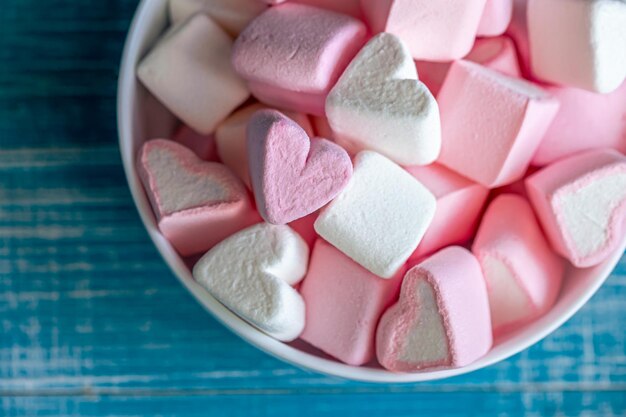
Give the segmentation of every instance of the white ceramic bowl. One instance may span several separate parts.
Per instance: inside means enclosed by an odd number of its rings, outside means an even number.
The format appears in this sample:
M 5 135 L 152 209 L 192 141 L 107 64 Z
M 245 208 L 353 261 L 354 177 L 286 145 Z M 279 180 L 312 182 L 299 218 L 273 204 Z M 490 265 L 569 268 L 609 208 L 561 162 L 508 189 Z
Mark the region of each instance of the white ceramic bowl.
M 510 357 L 540 340 L 560 326 L 576 312 L 596 291 L 609 275 L 622 255 L 626 243 L 605 262 L 597 267 L 584 270 L 568 269 L 560 296 L 551 311 L 533 323 L 498 341 L 487 355 L 470 365 L 462 368 L 409 374 L 392 373 L 378 367 L 356 367 L 343 364 L 310 351 L 302 343 L 286 344 L 275 340 L 254 328 L 232 313 L 194 282 L 189 269 L 157 229 L 150 205 L 144 193 L 135 168 L 135 152 L 146 139 L 157 137 L 169 137 L 177 122 L 167 111 L 138 84 L 134 73 L 137 63 L 167 26 L 167 0 L 143 0 L 139 5 L 126 42 L 120 72 L 118 96 L 118 122 L 120 146 L 126 175 L 135 203 L 152 240 L 167 263 L 181 282 L 208 311 L 221 322 L 245 340 L 273 356 L 300 367 L 331 375 L 357 380 L 375 382 L 413 382 L 439 379 L 471 372 Z

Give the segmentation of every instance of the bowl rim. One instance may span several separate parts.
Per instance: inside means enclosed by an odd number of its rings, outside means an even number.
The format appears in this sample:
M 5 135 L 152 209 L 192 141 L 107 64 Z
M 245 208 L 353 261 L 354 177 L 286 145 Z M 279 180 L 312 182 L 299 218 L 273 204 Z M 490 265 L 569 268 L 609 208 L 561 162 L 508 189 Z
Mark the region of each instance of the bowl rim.
M 151 5 L 158 4 L 152 0 L 141 0 L 136 10 L 126 37 L 119 69 L 119 76 L 117 90 L 117 114 L 118 140 L 126 179 L 136 208 L 152 242 L 167 265 L 181 283 L 212 316 L 238 336 L 257 348 L 274 357 L 302 369 L 355 381 L 381 383 L 410 383 L 430 381 L 452 377 L 475 371 L 506 359 L 524 350 L 546 337 L 574 315 L 591 297 L 606 280 L 621 258 L 626 246 L 626 238 L 621 246 L 621 250 L 615 252 L 610 259 L 603 263 L 581 296 L 569 305 L 556 317 L 545 326 L 505 348 L 497 345 L 484 357 L 467 366 L 457 368 L 411 373 L 394 373 L 383 369 L 351 366 L 332 359 L 317 356 L 276 340 L 256 329 L 227 309 L 222 305 L 192 279 L 189 271 L 170 245 L 160 234 L 154 223 L 151 208 L 136 174 L 134 156 L 128 145 L 132 143 L 137 81 L 135 75 L 136 64 L 141 50 L 139 27 L 150 27 Z M 162 5 L 168 0 L 161 0 Z

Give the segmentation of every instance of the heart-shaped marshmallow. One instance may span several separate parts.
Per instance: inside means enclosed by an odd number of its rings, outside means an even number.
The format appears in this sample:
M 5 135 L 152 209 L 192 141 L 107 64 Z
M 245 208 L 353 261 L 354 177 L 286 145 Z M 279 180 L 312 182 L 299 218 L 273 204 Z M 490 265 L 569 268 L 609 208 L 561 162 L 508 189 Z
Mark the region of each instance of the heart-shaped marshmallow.
M 273 224 L 284 224 L 312 213 L 332 200 L 347 184 L 352 174 L 352 165 L 349 155 L 339 146 L 325 139 L 317 138 L 309 139 L 308 134 L 296 123 L 276 110 L 263 110 L 254 114 L 248 125 L 248 152 L 251 179 L 259 212 L 266 221 Z
M 227 166 L 251 189 L 251 183 L 250 179 L 247 146 L 247 127 L 250 119 L 253 114 L 260 110 L 269 108 L 261 103 L 256 103 L 248 106 L 244 107 L 233 113 L 220 124 L 215 133 L 215 141 L 218 155 L 220 160 Z M 286 115 L 297 123 L 311 136 L 313 136 L 313 128 L 308 116 L 306 114 L 280 110 Z
M 309 252 L 308 246 L 301 237 L 287 226 L 279 226 L 262 223 L 241 231 L 223 241 L 208 252 L 193 267 L 193 278 L 218 300 L 237 315 L 266 333 L 280 340 L 290 341 L 298 337 L 304 327 L 305 321 L 305 307 L 303 299 L 292 286 L 299 282 L 306 274 Z
M 406 46 L 396 36 L 386 33 L 381 33 L 368 42 L 351 63 L 328 96 L 326 102 L 326 115 L 339 143 L 344 144 L 353 152 L 365 149 L 374 150 L 403 165 L 419 165 L 431 163 L 438 157 L 441 145 L 441 130 L 438 105 L 428 88 L 418 80 L 414 62 Z
M 526 180 L 527 192 L 539 219 L 554 249 L 578 267 L 588 267 L 596 265 L 605 259 L 623 243 L 626 230 L 626 156 L 612 150 L 593 150 L 560 160 L 534 174 Z
M 380 321 L 377 332 L 377 357 L 382 366 L 392 371 L 411 372 L 428 368 L 449 367 L 458 367 L 468 365 L 485 354 L 491 348 L 492 338 L 489 308 L 486 287 L 478 262 L 470 252 L 463 248 L 453 246 L 442 250 L 407 272 L 403 281 L 399 301 L 385 312 Z
M 229 169 L 220 163 L 202 161 L 189 149 L 172 141 L 161 139 L 147 141 L 139 151 L 137 163 L 139 174 L 152 205 L 160 230 L 181 255 L 185 256 L 206 251 L 224 238 L 258 221 L 258 216 L 255 214 L 245 188 Z

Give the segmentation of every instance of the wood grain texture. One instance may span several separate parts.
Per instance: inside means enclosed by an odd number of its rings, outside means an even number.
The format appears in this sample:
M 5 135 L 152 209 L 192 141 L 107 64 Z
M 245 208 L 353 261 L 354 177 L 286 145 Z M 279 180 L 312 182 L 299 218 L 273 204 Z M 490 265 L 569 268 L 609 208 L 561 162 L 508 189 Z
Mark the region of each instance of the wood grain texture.
M 484 370 L 441 382 L 407 385 L 374 385 L 348 382 L 302 371 L 267 356 L 238 339 L 209 316 L 175 280 L 151 244 L 139 220 L 126 185 L 116 144 L 115 93 L 119 54 L 137 0 L 1 0 L 0 11 L 0 416 L 175 416 L 311 415 L 336 414 L 345 416 L 486 415 L 521 416 L 626 416 L 626 258 L 622 261 L 613 275 L 582 311 L 551 336 L 524 353 Z

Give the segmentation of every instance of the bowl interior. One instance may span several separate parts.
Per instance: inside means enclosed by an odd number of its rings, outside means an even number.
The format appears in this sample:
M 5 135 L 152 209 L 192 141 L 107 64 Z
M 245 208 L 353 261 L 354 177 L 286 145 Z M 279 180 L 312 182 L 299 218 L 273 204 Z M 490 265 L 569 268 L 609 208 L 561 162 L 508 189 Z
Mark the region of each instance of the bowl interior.
M 168 25 L 167 10 L 167 0 L 143 0 L 140 4 L 128 36 L 121 66 L 118 95 L 118 124 L 121 150 L 123 162 L 131 192 L 145 226 L 158 250 L 180 281 L 207 310 L 226 326 L 241 337 L 264 351 L 294 365 L 327 374 L 355 380 L 375 382 L 411 382 L 433 380 L 463 374 L 492 364 L 517 353 L 538 341 L 557 328 L 575 313 L 593 294 L 608 276 L 619 260 L 626 246 L 626 238 L 618 250 L 604 263 L 593 268 L 581 270 L 570 267 L 567 271 L 561 294 L 551 311 L 536 321 L 495 342 L 491 352 L 476 362 L 463 368 L 407 374 L 390 373 L 376 365 L 357 367 L 342 364 L 299 342 L 288 344 L 277 341 L 254 328 L 224 307 L 194 281 L 188 267 L 158 231 L 152 211 L 135 170 L 135 152 L 145 140 L 160 137 L 169 137 L 179 122 L 136 81 L 135 70 L 137 64 Z

